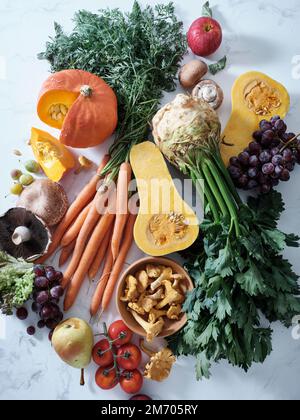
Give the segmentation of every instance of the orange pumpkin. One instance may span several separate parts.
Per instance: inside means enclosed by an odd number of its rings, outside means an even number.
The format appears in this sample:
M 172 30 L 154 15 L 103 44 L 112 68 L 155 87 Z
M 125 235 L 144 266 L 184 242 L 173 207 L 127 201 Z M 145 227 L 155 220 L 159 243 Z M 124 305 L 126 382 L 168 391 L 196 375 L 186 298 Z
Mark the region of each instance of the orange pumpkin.
M 104 142 L 115 130 L 118 118 L 117 111 L 117 99 L 113 90 L 99 77 L 88 72 L 80 70 L 65 70 L 53 74 L 45 81 L 41 89 L 38 101 L 37 110 L 39 116 L 42 121 L 48 125 L 61 130 L 60 141 L 64 144 L 76 148 L 84 148 L 96 146 Z

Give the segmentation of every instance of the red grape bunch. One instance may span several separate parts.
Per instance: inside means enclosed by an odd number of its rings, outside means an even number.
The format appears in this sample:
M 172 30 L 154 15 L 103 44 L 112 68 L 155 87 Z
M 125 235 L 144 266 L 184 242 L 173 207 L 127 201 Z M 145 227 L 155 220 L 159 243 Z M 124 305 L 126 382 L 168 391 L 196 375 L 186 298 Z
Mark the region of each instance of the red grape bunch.
M 35 279 L 34 283 L 32 311 L 38 314 L 40 319 L 37 324 L 39 329 L 46 327 L 50 330 L 49 337 L 51 341 L 53 331 L 63 318 L 63 314 L 58 305 L 61 297 L 63 296 L 64 290 L 61 286 L 61 281 L 63 277 L 62 273 L 49 266 L 44 267 L 37 264 L 34 268 Z M 26 308 L 19 308 L 17 312 L 17 317 L 20 319 L 26 319 L 28 315 Z M 28 335 L 34 335 L 36 331 L 35 326 L 30 326 L 27 330 Z
M 270 121 L 264 120 L 260 122 L 259 129 L 253 133 L 253 140 L 244 151 L 237 156 L 230 159 L 230 164 L 228 170 L 236 186 L 241 189 L 248 190 L 259 188 L 261 193 L 267 193 L 281 181 L 288 181 L 290 178 L 290 174 L 294 169 L 296 163 L 300 164 L 300 141 L 294 133 L 287 132 L 287 126 L 283 120 L 278 116 L 273 116 Z

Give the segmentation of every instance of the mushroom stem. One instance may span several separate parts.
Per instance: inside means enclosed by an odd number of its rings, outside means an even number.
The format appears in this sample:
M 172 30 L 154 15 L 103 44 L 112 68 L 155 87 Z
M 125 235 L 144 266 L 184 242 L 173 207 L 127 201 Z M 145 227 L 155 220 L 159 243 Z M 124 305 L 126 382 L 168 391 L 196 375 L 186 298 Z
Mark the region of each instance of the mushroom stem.
M 142 339 L 140 339 L 139 342 L 140 347 L 144 353 L 148 355 L 150 358 L 156 354 L 155 351 L 151 350 L 150 348 L 146 346 L 145 341 Z
M 22 244 L 22 243 L 30 241 L 31 237 L 31 232 L 27 227 L 23 226 L 20 226 L 16 228 L 12 236 L 12 242 L 17 246 Z

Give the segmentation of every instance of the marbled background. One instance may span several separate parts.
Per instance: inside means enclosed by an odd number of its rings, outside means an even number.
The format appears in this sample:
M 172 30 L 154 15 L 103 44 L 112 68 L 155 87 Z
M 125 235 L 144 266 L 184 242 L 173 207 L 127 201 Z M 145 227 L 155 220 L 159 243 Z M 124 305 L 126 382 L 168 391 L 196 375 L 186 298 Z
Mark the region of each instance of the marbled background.
M 93 11 L 106 6 L 130 9 L 132 0 L 13 0 L 0 0 L 0 113 L 1 117 L 0 162 L 1 180 L 0 213 L 14 205 L 12 197 L 4 198 L 10 186 L 9 171 L 17 165 L 17 158 L 12 155 L 12 149 L 19 148 L 30 157 L 30 151 L 26 144 L 32 124 L 43 128 L 35 113 L 36 100 L 40 85 L 47 76 L 48 64 L 37 60 L 36 56 L 43 48 L 48 36 L 53 33 L 53 21 L 61 22 L 65 28 L 72 28 L 71 18 L 76 9 L 85 8 Z M 214 15 L 222 24 L 224 31 L 224 40 L 222 47 L 212 59 L 217 61 L 225 52 L 228 56 L 228 68 L 215 77 L 225 90 L 225 102 L 220 114 L 224 125 L 230 113 L 230 92 L 233 81 L 241 73 L 252 69 L 262 71 L 285 84 L 291 94 L 292 108 L 287 120 L 291 130 L 299 132 L 300 96 L 300 69 L 296 65 L 300 60 L 300 0 L 213 0 Z M 146 382 L 143 392 L 162 399 L 299 399 L 300 357 L 300 340 L 292 339 L 292 332 L 274 324 L 274 351 L 263 366 L 254 366 L 247 374 L 230 366 L 225 362 L 213 367 L 211 380 L 198 383 L 194 378 L 193 359 L 183 359 L 178 362 L 169 380 L 161 384 Z M 8 319 L 0 318 L 0 399 L 118 399 L 127 398 L 119 388 L 106 392 L 97 389 L 93 380 L 95 365 L 90 367 L 86 375 L 87 383 L 83 389 L 79 385 L 79 372 L 61 363 L 52 350 L 46 336 L 40 332 L 33 338 L 27 336 L 25 330 L 30 321 L 25 324 L 14 318 Z M 300 171 L 298 167 L 288 184 L 283 184 L 279 187 L 286 201 L 286 211 L 281 220 L 281 227 L 286 231 L 300 233 L 300 196 L 299 181 Z M 176 1 L 177 12 L 182 18 L 187 29 L 190 23 L 201 14 L 201 1 L 185 0 L 184 2 Z M 88 319 L 88 288 L 82 291 L 78 304 L 71 314 Z M 79 189 L 78 179 L 70 176 L 63 182 L 73 199 Z M 300 274 L 299 250 L 290 250 L 288 256 Z M 89 152 L 89 156 L 98 162 L 107 145 Z M 129 263 L 141 255 L 135 248 L 127 259 Z M 115 319 L 116 314 L 113 310 L 106 321 Z M 155 4 L 156 0 L 142 0 L 141 3 Z

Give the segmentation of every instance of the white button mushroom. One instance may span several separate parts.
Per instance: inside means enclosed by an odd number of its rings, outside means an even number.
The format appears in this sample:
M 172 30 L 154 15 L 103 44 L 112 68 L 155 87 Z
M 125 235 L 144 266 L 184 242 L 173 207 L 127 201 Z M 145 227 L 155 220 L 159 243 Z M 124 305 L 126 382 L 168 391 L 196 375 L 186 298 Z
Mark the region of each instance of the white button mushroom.
M 208 103 L 215 110 L 219 108 L 223 102 L 224 95 L 222 90 L 218 84 L 212 80 L 206 79 L 208 80 L 203 80 L 197 84 L 193 90 L 192 95 L 193 97 L 201 99 Z

